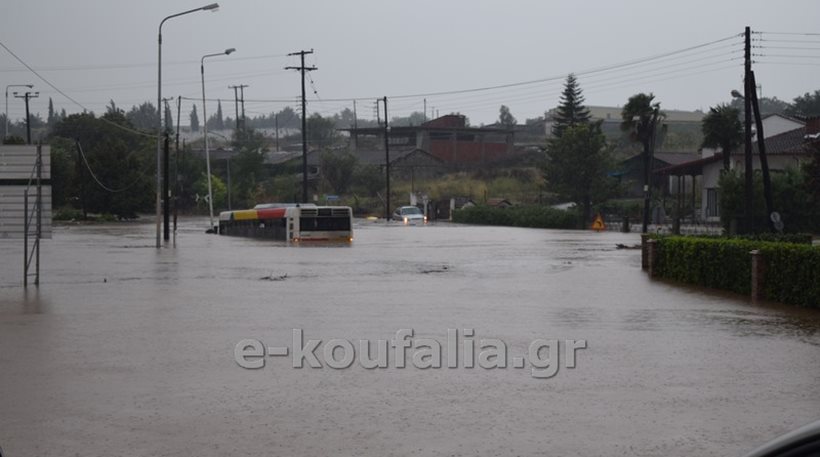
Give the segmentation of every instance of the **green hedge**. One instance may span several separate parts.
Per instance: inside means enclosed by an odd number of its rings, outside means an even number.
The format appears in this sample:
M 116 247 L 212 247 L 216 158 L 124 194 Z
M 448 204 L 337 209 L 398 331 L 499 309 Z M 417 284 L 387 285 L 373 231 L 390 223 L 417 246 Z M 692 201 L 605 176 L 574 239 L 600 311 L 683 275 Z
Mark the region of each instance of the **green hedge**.
M 535 206 L 526 206 L 506 208 L 499 208 L 484 206 L 475 206 L 455 211 L 453 215 L 454 222 L 471 224 L 494 225 L 539 228 L 569 229 L 576 228 L 578 224 L 578 217 L 576 213 L 547 207 Z
M 785 245 L 781 243 L 765 243 L 758 247 L 766 262 L 766 268 L 764 286 L 765 297 L 772 300 L 801 306 L 814 307 L 820 307 L 820 248 L 802 245 Z
M 736 235 L 710 235 L 704 234 L 688 236 L 683 236 L 689 238 L 709 239 L 718 240 L 741 240 L 763 242 L 794 243 L 797 244 L 806 244 L 810 245 L 814 242 L 812 234 L 806 233 L 783 233 L 761 232 L 763 233 Z M 659 239 L 669 236 L 650 232 L 649 237 L 652 239 Z
M 749 252 L 756 249 L 761 251 L 766 266 L 763 288 L 766 299 L 799 306 L 820 307 L 820 248 L 805 244 L 783 243 L 737 239 L 671 236 L 667 237 L 654 237 L 658 242 L 658 254 L 657 275 L 664 278 L 749 295 L 751 286 L 751 257 Z

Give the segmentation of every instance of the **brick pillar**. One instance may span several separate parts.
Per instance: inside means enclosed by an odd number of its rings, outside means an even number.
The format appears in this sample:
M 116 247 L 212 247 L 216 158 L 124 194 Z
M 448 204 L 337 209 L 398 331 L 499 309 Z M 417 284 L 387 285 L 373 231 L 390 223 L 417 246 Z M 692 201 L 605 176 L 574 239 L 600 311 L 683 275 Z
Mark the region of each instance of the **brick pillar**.
M 763 257 L 759 250 L 750 251 L 751 259 L 751 297 L 754 302 L 764 297 L 764 292 L 765 262 Z
M 657 245 L 658 241 L 650 238 L 647 242 L 647 256 L 648 272 L 650 277 L 656 276 L 657 265 L 658 261 Z
M 641 265 L 643 270 L 647 270 L 648 268 L 647 242 L 649 239 L 649 234 L 641 234 L 641 250 L 642 258 Z

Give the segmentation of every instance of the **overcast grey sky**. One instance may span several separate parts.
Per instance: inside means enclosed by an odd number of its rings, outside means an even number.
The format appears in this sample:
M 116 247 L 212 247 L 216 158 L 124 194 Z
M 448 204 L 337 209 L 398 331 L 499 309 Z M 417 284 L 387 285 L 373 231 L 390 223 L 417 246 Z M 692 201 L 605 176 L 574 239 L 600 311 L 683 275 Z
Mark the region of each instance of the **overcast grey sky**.
M 233 116 L 233 91 L 227 85 L 245 84 L 246 111 L 249 116 L 278 110 L 299 96 L 299 74 L 282 68 L 299 62 L 285 53 L 314 48 L 306 62 L 319 68 L 311 74 L 318 98 L 308 83 L 309 113 L 334 114 L 353 102 L 334 100 L 357 98 L 360 118 L 372 118 L 374 97 L 438 93 L 559 77 L 557 80 L 468 93 L 390 99 L 391 116 L 422 110 L 426 97 L 428 109 L 466 114 L 474 124 L 495 122 L 500 104 L 507 104 L 519 121 L 539 115 L 557 104 L 565 74 L 577 71 L 589 105 L 623 105 L 632 93 L 654 91 L 663 108 L 693 110 L 728 101 L 730 89 L 742 87 L 742 30 L 747 24 L 762 34 L 754 67 L 764 95 L 788 100 L 820 87 L 820 1 L 808 0 L 775 2 L 770 0 L 602 1 L 493 1 L 473 0 L 355 1 L 325 0 L 319 1 L 221 0 L 219 12 L 200 12 L 170 20 L 163 27 L 163 96 L 201 98 L 199 58 L 235 46 L 237 53 L 206 61 L 207 98 L 222 98 L 224 112 Z M 156 101 L 157 67 L 157 26 L 165 16 L 210 3 L 206 0 L 70 0 L 4 0 L 0 17 L 0 41 L 68 95 L 97 113 L 112 99 L 125 110 L 144 101 Z M 32 101 L 32 110 L 45 116 L 49 96 L 58 110 L 82 111 L 25 69 L 4 50 L 0 49 L 0 86 L 32 82 L 42 97 Z M 583 72 L 733 37 L 690 51 L 610 71 L 587 74 Z M 23 117 L 24 108 L 21 100 L 9 99 L 11 119 Z M 195 101 L 183 101 L 183 124 L 187 124 L 187 114 Z M 784 33 L 816 33 L 817 35 L 778 35 Z

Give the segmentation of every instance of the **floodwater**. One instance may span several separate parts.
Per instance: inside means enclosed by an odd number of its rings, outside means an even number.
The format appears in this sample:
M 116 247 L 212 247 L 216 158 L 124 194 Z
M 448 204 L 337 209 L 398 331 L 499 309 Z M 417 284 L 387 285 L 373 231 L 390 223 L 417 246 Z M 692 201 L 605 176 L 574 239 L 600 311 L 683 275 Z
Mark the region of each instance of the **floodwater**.
M 0 242 L 0 444 L 5 456 L 392 456 L 421 455 L 738 456 L 775 436 L 820 417 L 820 312 L 771 304 L 752 304 L 743 297 L 649 280 L 640 267 L 640 251 L 615 249 L 616 243 L 638 244 L 639 235 L 446 225 L 415 227 L 359 223 L 352 245 L 294 247 L 268 241 L 205 235 L 202 220 L 184 222 L 175 247 L 154 250 L 154 226 L 147 224 L 54 227 L 54 239 L 44 241 L 41 288 L 20 288 L 22 252 L 17 241 Z M 473 340 L 503 340 L 509 354 L 506 368 L 465 367 L 466 354 L 457 368 L 449 368 L 445 347 L 441 368 L 416 368 L 413 355 L 418 347 L 407 349 L 407 368 L 399 368 L 391 344 L 387 368 L 366 369 L 360 364 L 359 341 L 391 340 L 400 329 L 413 329 L 414 337 L 448 343 L 448 329 L 457 329 L 460 346 L 472 328 Z M 243 339 L 258 339 L 263 345 L 289 347 L 289 356 L 265 357 L 263 369 L 242 369 L 235 359 L 234 348 Z M 551 377 L 536 377 L 532 367 L 513 368 L 513 357 L 527 356 L 530 343 L 538 339 L 559 340 L 556 356 L 546 348 L 532 356 L 560 369 Z M 304 340 L 322 339 L 315 355 L 324 368 L 292 368 L 293 329 L 302 329 Z M 331 368 L 323 350 L 332 338 L 353 342 L 357 359 L 344 369 Z M 586 348 L 575 350 L 574 369 L 565 351 L 567 340 L 586 340 Z M 331 349 L 331 364 L 347 355 L 345 348 Z

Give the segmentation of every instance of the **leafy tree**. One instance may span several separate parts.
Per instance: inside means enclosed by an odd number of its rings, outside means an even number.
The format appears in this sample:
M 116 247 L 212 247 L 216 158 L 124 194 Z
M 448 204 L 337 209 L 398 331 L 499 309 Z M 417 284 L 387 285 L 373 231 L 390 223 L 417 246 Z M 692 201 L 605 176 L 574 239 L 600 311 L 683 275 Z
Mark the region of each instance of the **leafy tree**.
M 702 129 L 704 137 L 702 146 L 712 148 L 721 148 L 723 153 L 723 158 L 724 170 L 729 170 L 731 161 L 730 157 L 731 151 L 743 143 L 743 126 L 740 120 L 738 109 L 722 104 L 715 107 L 711 107 L 709 112 L 704 118 L 702 122 Z
M 354 113 L 350 108 L 346 108 L 334 116 L 334 120 L 337 128 L 353 128 L 355 123 L 355 118 Z
M 805 173 L 806 179 L 807 190 L 811 197 L 813 207 L 820 209 L 820 146 L 815 142 L 812 161 L 806 164 L 803 169 Z
M 354 170 L 352 179 L 354 188 L 357 192 L 361 192 L 367 196 L 374 196 L 385 187 L 385 178 L 383 170 L 379 166 L 373 165 L 359 165 Z
M 194 132 L 198 132 L 200 127 L 199 120 L 197 113 L 196 105 L 194 103 L 192 110 L 190 114 L 190 126 L 192 131 Z
M 405 117 L 395 117 L 391 118 L 390 125 L 395 126 L 417 126 L 423 124 L 425 121 L 424 113 L 416 111 Z
M 301 118 L 291 107 L 287 106 L 275 115 L 278 116 L 278 122 L 279 128 L 301 128 Z
M 340 194 L 346 193 L 352 182 L 353 174 L 357 164 L 357 160 L 355 156 L 346 151 L 342 153 L 334 153 L 331 151 L 325 151 L 321 157 L 321 171 L 323 179 L 328 183 L 335 193 Z
M 115 102 L 111 98 L 108 106 L 107 104 L 106 113 L 109 114 L 115 115 L 120 114 L 124 114 L 124 111 L 116 106 Z
M 194 198 L 196 206 L 199 212 L 208 212 L 209 206 L 207 199 L 208 191 L 207 173 L 202 172 L 197 180 L 192 184 L 192 190 L 195 196 Z M 222 179 L 212 174 L 211 177 L 211 193 L 213 196 L 213 208 L 225 208 L 227 199 L 227 187 Z
M 197 195 L 193 185 L 200 177 L 205 176 L 206 170 L 206 165 L 204 157 L 193 154 L 191 145 L 189 143 L 181 152 L 179 159 L 179 166 L 178 170 L 179 178 L 179 193 L 177 197 L 177 206 L 182 210 L 192 209 L 198 207 Z
M 155 195 L 153 185 L 154 159 L 152 139 L 117 128 L 114 124 L 132 128 L 122 111 L 113 106 L 104 117 L 106 122 L 89 114 L 74 114 L 57 123 L 52 132 L 54 148 L 57 153 L 72 157 L 76 154 L 75 139 L 81 143 L 84 158 L 81 168 L 81 174 L 75 174 L 74 182 L 65 184 L 65 189 L 70 189 L 74 192 L 81 188 L 86 189 L 83 196 L 86 209 L 91 212 L 113 214 L 121 218 L 135 218 L 138 212 L 148 211 L 152 208 Z M 57 181 L 65 177 L 53 176 Z M 71 200 L 80 203 L 79 197 Z M 55 141 L 62 137 L 65 141 Z
M 54 138 L 51 142 L 51 173 L 52 195 L 52 206 L 56 209 L 69 205 L 80 195 L 76 187 L 77 183 L 76 170 L 77 163 L 76 154 L 71 154 L 75 149 L 73 141 L 63 138 Z
M 332 118 L 324 118 L 319 113 L 315 113 L 307 119 L 307 138 L 309 143 L 315 145 L 327 146 L 331 144 L 336 136 L 335 123 Z
M 585 100 L 574 74 L 568 74 L 559 105 L 556 109 L 553 116 L 552 135 L 560 138 L 566 128 L 580 124 L 589 123 L 591 117 L 589 111 L 584 105 Z
M 502 126 L 510 129 L 514 127 L 517 123 L 516 119 L 510 112 L 509 108 L 505 105 L 501 105 L 499 111 L 499 119 L 498 123 Z
M 550 189 L 576 203 L 582 210 L 582 223 L 586 227 L 591 217 L 592 206 L 603 202 L 612 195 L 615 189 L 615 182 L 606 174 L 611 167 L 611 158 L 609 149 L 606 144 L 606 140 L 598 125 L 586 123 L 580 123 L 563 130 L 562 135 L 549 143 L 544 171 L 546 182 Z
M 759 97 L 759 104 L 762 117 L 773 114 L 786 114 L 792 107 L 789 103 L 774 97 L 770 98 L 766 97 Z M 730 104 L 731 107 L 737 109 L 739 113 L 744 113 L 744 102 L 742 98 L 734 98 Z
M 813 193 L 810 167 L 801 170 L 789 168 L 782 172 L 772 174 L 772 190 L 774 207 L 781 215 L 785 232 L 813 232 L 820 224 L 820 205 L 818 205 L 817 195 Z M 745 179 L 742 170 L 722 174 L 719 180 L 720 191 L 719 193 L 721 220 L 725 228 L 729 230 L 731 222 L 744 216 L 745 205 Z M 763 195 L 762 173 L 756 172 L 753 179 L 754 216 L 759 230 L 767 230 L 768 220 Z
M 165 104 L 164 117 L 164 126 L 166 131 L 170 133 L 174 131 L 173 115 L 170 108 L 168 104 Z
M 157 109 L 149 102 L 144 102 L 138 106 L 134 106 L 126 113 L 126 117 L 131 124 L 138 129 L 148 131 L 156 131 L 157 115 Z
M 817 90 L 812 93 L 805 93 L 804 95 L 794 98 L 792 106 L 787 109 L 786 113 L 793 116 L 810 117 L 820 116 L 820 90 Z
M 236 201 L 238 205 L 253 206 L 258 191 L 259 184 L 267 179 L 267 171 L 264 166 L 264 154 L 267 150 L 265 146 L 266 142 L 263 135 L 252 129 L 245 131 L 234 131 L 232 146 L 237 153 L 231 161 L 232 181 L 231 179 L 232 200 Z

